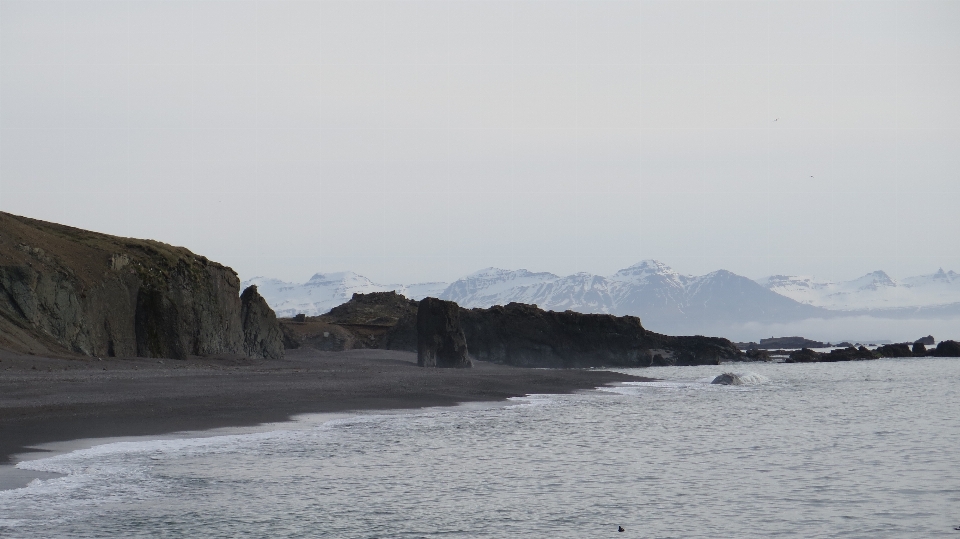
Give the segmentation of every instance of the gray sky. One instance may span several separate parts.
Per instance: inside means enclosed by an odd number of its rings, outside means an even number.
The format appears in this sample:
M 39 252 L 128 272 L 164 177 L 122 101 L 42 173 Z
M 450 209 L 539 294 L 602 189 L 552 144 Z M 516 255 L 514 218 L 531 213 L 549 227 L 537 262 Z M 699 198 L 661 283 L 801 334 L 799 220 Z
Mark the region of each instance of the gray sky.
M 687 274 L 723 268 L 753 277 L 782 272 L 845 280 L 881 268 L 898 277 L 960 267 L 960 1 L 756 1 L 748 2 L 616 1 L 299 1 L 0 1 L 0 210 L 114 234 L 151 238 L 189 248 L 233 267 L 245 278 L 262 274 L 300 282 L 316 272 L 353 270 L 384 283 L 451 280 L 485 266 L 607 274 L 645 258 L 657 258 Z

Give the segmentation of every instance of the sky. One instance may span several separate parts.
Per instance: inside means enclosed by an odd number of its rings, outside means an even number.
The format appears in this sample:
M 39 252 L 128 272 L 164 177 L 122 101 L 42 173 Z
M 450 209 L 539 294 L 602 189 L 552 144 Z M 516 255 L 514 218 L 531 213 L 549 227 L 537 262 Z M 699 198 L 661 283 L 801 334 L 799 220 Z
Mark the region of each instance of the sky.
M 232 267 L 244 278 L 267 276 L 301 283 L 315 273 L 351 270 L 381 282 L 451 281 L 484 267 L 609 274 L 644 259 L 656 258 L 684 273 L 701 274 L 722 268 L 754 278 L 772 274 L 812 275 L 825 279 L 851 279 L 879 268 L 898 278 L 960 266 L 960 1 L 458 1 L 0 1 L 0 210 L 115 235 L 148 238 L 183 246 Z

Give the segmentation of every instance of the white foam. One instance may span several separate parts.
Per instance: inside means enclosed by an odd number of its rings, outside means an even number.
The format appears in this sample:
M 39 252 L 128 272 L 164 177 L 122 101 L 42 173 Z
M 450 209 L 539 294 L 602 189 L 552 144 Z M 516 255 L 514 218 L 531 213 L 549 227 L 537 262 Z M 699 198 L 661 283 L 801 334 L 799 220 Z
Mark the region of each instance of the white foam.
M 757 373 L 751 372 L 745 373 L 724 373 L 714 378 L 711 382 L 712 384 L 742 386 L 754 386 L 763 384 L 769 382 L 768 378 Z

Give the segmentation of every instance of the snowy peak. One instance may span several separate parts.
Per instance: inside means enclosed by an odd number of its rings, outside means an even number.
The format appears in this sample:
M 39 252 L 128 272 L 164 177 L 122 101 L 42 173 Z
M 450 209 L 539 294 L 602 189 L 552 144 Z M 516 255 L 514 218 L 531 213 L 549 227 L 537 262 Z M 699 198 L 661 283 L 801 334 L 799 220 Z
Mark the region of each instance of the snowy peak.
M 818 281 L 808 277 L 798 277 L 777 275 L 758 280 L 759 284 L 772 291 L 800 302 L 835 310 L 856 310 L 938 306 L 960 302 L 960 276 L 952 271 L 947 272 L 941 268 L 934 274 L 909 277 L 898 281 L 883 271 L 875 271 L 853 280 L 840 282 Z
M 640 282 L 645 281 L 653 276 L 660 276 L 667 277 L 671 279 L 679 279 L 679 274 L 671 268 L 665 264 L 656 260 L 645 260 L 626 268 L 622 269 L 608 278 L 617 281 L 623 281 Z

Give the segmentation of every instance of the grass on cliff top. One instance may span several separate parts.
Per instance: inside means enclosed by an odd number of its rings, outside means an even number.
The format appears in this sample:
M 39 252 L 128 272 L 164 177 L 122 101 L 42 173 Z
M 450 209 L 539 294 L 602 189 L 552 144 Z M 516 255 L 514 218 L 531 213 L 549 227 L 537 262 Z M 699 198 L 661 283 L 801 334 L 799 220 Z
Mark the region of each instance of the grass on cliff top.
M 0 212 L 0 265 L 13 265 L 40 264 L 67 270 L 76 277 L 87 284 L 98 282 L 104 273 L 111 270 L 111 256 L 125 254 L 133 262 L 137 261 L 149 268 L 155 268 L 162 272 L 176 267 L 181 259 L 191 266 L 208 265 L 233 270 L 196 254 L 183 247 L 178 247 L 152 240 L 120 237 Z

